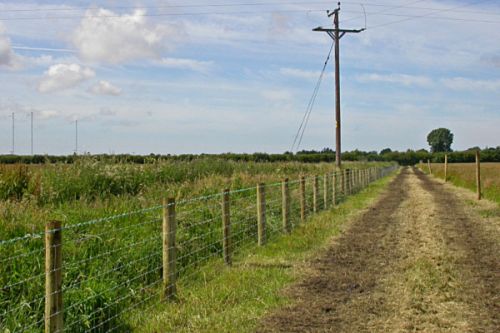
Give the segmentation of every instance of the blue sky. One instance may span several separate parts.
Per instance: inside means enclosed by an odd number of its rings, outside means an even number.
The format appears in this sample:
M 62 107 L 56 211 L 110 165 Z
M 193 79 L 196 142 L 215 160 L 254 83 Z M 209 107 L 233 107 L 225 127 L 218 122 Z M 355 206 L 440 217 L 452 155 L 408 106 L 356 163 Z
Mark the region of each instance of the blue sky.
M 11 151 L 11 112 L 16 116 L 15 151 L 20 154 L 30 153 L 30 112 L 34 113 L 35 153 L 68 154 L 74 151 L 74 120 L 79 120 L 79 150 L 94 153 L 152 153 L 282 152 L 290 148 L 331 43 L 327 35 L 311 31 L 315 26 L 332 24 L 324 12 L 336 2 L 316 1 L 174 1 L 167 1 L 70 1 L 3 1 L 0 8 L 0 155 Z M 361 34 L 345 36 L 341 41 L 343 149 L 379 150 L 386 147 L 400 150 L 426 148 L 426 134 L 434 128 L 447 126 L 455 135 L 454 149 L 500 145 L 500 44 L 498 34 L 500 26 L 500 3 L 496 1 L 405 1 L 362 1 L 367 13 L 367 30 Z M 333 63 L 330 63 L 301 146 L 304 150 L 333 147 Z M 343 1 L 341 13 L 342 26 L 346 28 L 364 28 L 365 20 L 361 1 Z M 242 3 L 266 3 L 270 5 L 237 6 Z

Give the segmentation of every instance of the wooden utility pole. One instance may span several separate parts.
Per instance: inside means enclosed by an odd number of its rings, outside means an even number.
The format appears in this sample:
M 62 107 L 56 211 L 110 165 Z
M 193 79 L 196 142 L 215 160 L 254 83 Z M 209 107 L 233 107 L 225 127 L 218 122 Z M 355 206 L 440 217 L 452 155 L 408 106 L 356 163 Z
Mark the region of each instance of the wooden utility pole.
M 328 28 L 318 27 L 312 30 L 317 31 L 325 32 L 335 41 L 335 102 L 336 100 L 335 115 L 336 121 L 335 126 L 336 130 L 335 134 L 336 140 L 336 164 L 337 168 L 341 168 L 341 122 L 340 99 L 340 39 L 347 33 L 360 33 L 366 29 L 339 29 L 339 21 L 340 1 L 337 8 L 333 12 L 327 11 L 328 17 L 334 16 L 334 28 Z

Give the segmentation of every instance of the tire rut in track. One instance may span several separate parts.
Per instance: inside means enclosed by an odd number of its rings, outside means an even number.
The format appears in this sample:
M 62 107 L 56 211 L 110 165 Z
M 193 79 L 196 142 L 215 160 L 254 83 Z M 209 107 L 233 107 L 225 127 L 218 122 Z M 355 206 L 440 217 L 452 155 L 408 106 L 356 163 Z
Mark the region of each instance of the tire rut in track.
M 444 240 L 450 251 L 460 254 L 455 258 L 454 265 L 458 267 L 466 286 L 460 296 L 474 311 L 472 318 L 471 330 L 479 332 L 500 332 L 500 245 L 497 230 L 491 229 L 480 216 L 471 211 L 463 201 L 458 199 L 456 195 L 445 188 L 443 184 L 426 176 L 419 169 L 415 172 L 425 190 L 431 193 L 440 213 L 441 230 Z
M 329 331 L 330 327 L 336 331 L 347 331 L 353 323 L 344 320 L 353 308 L 362 309 L 363 315 L 377 317 L 380 312 L 386 311 L 383 298 L 374 299 L 369 295 L 375 287 L 378 280 L 390 270 L 391 263 L 397 260 L 399 255 L 396 251 L 392 251 L 398 241 L 398 220 L 394 219 L 392 215 L 406 198 L 407 194 L 405 183 L 409 173 L 409 169 L 404 169 L 389 186 L 387 192 L 366 212 L 354 221 L 349 227 L 321 257 L 311 262 L 312 269 L 309 277 L 288 291 L 290 297 L 297 301 L 294 305 L 280 310 L 267 317 L 259 327 L 258 332 L 318 332 Z M 352 318 L 363 326 L 363 318 Z
M 404 168 L 388 187 L 387 191 L 364 213 L 350 223 L 345 231 L 320 258 L 311 260 L 308 275 L 304 280 L 288 289 L 287 293 L 294 301 L 293 305 L 278 310 L 265 317 L 256 331 L 260 332 L 492 332 L 500 332 L 499 314 L 500 272 L 498 257 L 500 223 L 498 219 L 489 224 L 474 211 L 467 208 L 464 201 L 456 196 L 453 191 L 415 169 Z

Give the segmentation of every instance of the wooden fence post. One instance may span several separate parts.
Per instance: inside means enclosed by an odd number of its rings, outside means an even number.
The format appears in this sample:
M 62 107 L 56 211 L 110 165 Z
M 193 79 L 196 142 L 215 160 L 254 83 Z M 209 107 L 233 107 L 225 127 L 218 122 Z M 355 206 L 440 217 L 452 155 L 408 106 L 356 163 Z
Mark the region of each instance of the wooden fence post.
M 429 174 L 432 175 L 432 170 L 430 162 L 430 159 L 427 160 Z
M 258 225 L 258 245 L 263 246 L 266 242 L 266 214 L 265 191 L 265 184 L 261 183 L 257 187 L 257 203 Z
M 62 225 L 60 221 L 52 221 L 46 224 L 45 231 L 45 333 L 63 332 L 63 305 L 62 282 Z
M 176 298 L 176 254 L 176 232 L 177 228 L 176 215 L 176 204 L 174 198 L 169 198 L 163 202 L 163 222 L 162 226 L 163 248 L 163 298 L 164 300 Z
M 230 265 L 232 264 L 231 249 L 231 233 L 230 210 L 230 190 L 226 188 L 223 192 L 222 205 L 222 212 L 223 234 L 223 255 L 225 264 Z
M 350 178 L 349 180 L 350 175 L 350 171 L 349 169 L 345 169 L 344 171 L 345 185 L 345 196 L 351 195 L 350 194 Z
M 336 171 L 333 172 L 332 181 L 332 204 L 334 207 L 337 203 L 337 184 L 338 180 L 337 173 Z
M 301 176 L 300 181 L 300 200 L 301 218 L 301 222 L 304 223 L 305 223 L 306 219 L 306 191 L 305 189 L 306 181 L 304 176 Z
M 290 233 L 291 231 L 290 216 L 290 201 L 289 182 L 288 178 L 282 181 L 282 207 L 283 229 L 286 234 Z
M 313 212 L 316 213 L 319 211 L 319 181 L 318 176 L 314 176 L 313 185 Z
M 476 160 L 476 179 L 477 195 L 477 199 L 480 200 L 481 200 L 481 184 L 480 165 L 480 154 L 479 150 L 477 151 L 476 152 L 475 158 Z
M 447 175 L 448 167 L 448 155 L 446 154 L 445 153 L 444 169 L 444 181 L 447 182 L 447 177 L 448 179 Z
M 323 205 L 323 209 L 328 209 L 329 201 L 329 175 L 327 174 L 325 174 L 323 180 L 323 199 L 324 201 Z

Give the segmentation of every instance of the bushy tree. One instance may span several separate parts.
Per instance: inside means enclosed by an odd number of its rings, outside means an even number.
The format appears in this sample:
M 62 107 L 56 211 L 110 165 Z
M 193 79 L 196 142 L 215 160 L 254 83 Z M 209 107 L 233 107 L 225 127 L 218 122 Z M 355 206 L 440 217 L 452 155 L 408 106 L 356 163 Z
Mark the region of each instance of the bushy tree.
M 439 128 L 433 130 L 428 134 L 427 139 L 429 145 L 433 153 L 438 152 L 451 152 L 451 145 L 453 141 L 454 136 L 449 129 L 443 128 Z
M 384 148 L 386 149 L 382 149 L 380 152 L 380 155 L 384 155 L 392 152 L 393 151 L 389 148 Z

